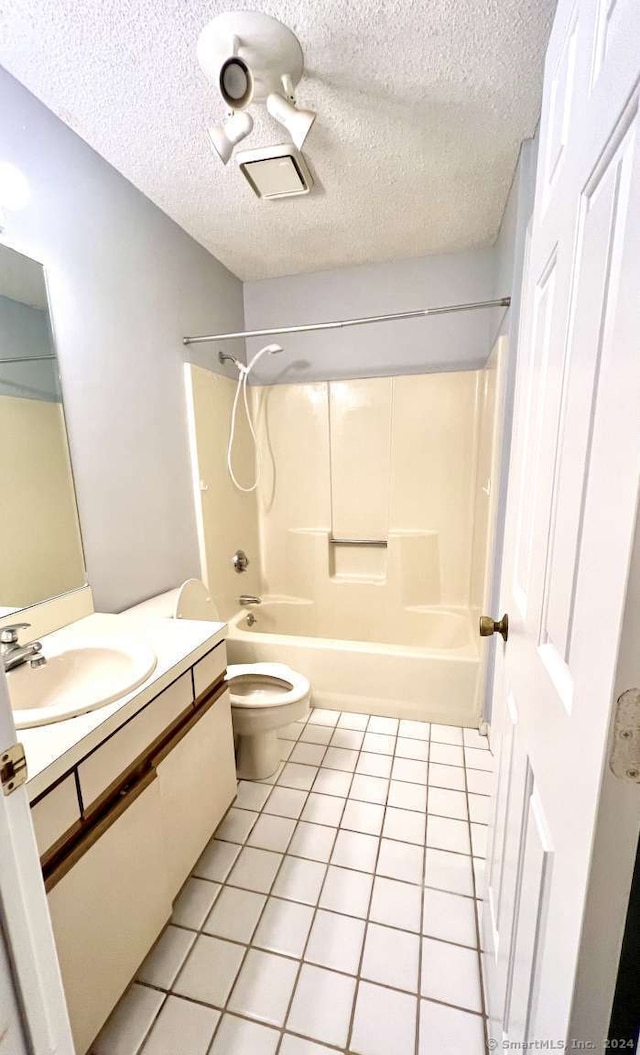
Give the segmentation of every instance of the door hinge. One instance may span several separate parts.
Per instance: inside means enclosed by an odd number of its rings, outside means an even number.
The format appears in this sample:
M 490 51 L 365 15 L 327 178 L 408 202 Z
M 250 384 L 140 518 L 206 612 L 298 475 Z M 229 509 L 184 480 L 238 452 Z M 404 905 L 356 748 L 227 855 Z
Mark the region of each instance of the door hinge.
M 22 743 L 16 743 L 0 754 L 0 779 L 3 793 L 6 797 L 27 781 L 27 763 L 24 749 Z
M 624 692 L 617 701 L 609 763 L 612 771 L 618 778 L 626 782 L 640 784 L 640 689 L 634 688 Z

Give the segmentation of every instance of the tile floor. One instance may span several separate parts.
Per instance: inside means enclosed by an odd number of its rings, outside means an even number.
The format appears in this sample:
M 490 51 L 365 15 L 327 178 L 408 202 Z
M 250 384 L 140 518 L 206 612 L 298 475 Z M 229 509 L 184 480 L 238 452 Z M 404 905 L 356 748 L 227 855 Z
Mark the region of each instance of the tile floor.
M 175 903 L 173 917 L 92 1048 L 93 1055 L 357 1055 L 482 1055 L 485 1035 L 479 967 L 476 886 L 483 863 L 493 760 L 486 741 L 473 730 L 315 709 L 306 720 L 282 730 L 282 767 L 268 782 L 239 782 L 238 794 Z

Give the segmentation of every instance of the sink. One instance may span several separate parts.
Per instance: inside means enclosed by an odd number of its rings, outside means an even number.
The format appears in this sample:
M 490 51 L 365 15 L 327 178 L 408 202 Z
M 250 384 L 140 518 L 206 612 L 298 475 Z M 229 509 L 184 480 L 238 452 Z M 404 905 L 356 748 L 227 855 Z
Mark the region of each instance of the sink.
M 93 639 L 89 641 L 74 643 L 67 646 L 49 644 L 44 639 L 42 654 L 48 659 L 45 665 L 31 668 L 29 661 L 8 673 L 7 677 L 14 720 L 17 728 L 28 728 L 61 721 L 112 703 L 136 689 L 149 677 L 156 665 L 156 657 L 152 649 L 144 642 L 123 638 Z

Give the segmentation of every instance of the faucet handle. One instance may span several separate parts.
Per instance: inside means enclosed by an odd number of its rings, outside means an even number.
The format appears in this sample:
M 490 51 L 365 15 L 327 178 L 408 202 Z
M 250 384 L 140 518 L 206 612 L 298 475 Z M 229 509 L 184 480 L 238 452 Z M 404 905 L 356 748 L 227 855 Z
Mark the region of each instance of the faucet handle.
M 5 644 L 16 644 L 18 641 L 18 637 L 19 631 L 29 628 L 32 624 L 25 622 L 4 626 L 0 631 L 0 643 Z

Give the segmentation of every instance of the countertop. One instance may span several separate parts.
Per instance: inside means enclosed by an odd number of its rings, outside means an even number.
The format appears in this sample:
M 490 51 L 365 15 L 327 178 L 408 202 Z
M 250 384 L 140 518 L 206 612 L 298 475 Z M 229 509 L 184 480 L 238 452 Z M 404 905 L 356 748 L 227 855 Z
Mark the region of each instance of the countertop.
M 28 794 L 31 802 L 106 738 L 226 637 L 227 627 L 225 623 L 141 616 L 99 614 L 95 613 L 41 638 L 46 653 L 47 642 L 63 645 L 80 639 L 131 636 L 148 643 L 157 656 L 156 667 L 147 680 L 133 691 L 115 702 L 76 717 L 34 728 L 18 730 L 18 738 L 25 748 L 28 770 Z

